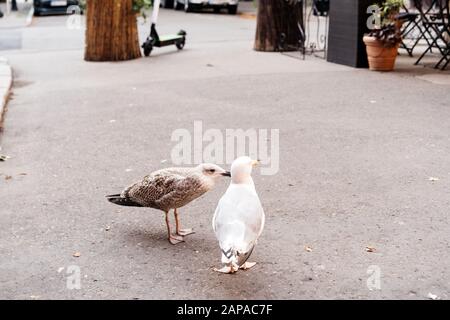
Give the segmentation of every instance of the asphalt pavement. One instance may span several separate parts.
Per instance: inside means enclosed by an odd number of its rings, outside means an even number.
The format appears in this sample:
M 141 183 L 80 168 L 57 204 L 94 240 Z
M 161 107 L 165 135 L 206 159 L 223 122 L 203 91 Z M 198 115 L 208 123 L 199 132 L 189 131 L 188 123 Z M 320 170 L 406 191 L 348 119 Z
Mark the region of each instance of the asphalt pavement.
M 400 57 L 398 69 L 392 73 L 377 73 L 331 64 L 312 56 L 302 61 L 297 54 L 264 53 L 252 51 L 256 20 L 236 16 L 178 12 L 161 9 L 159 33 L 172 33 L 181 28 L 189 33 L 184 51 L 173 48 L 155 49 L 151 57 L 120 63 L 95 63 L 83 61 L 83 29 L 66 29 L 67 17 L 42 17 L 35 19 L 30 27 L 20 29 L 22 39 L 21 48 L 0 51 L 14 68 L 15 80 L 1 141 L 1 153 L 11 157 L 0 165 L 0 299 L 266 299 L 427 299 L 430 293 L 442 299 L 450 299 L 450 234 L 449 230 L 450 152 L 450 85 L 444 80 L 449 72 L 438 73 L 430 68 L 414 67 L 412 58 Z M 172 246 L 167 241 L 163 213 L 155 210 L 112 206 L 104 198 L 154 170 L 171 165 L 172 132 L 183 127 L 192 132 L 195 120 L 202 120 L 204 129 L 279 129 L 279 172 L 271 177 L 254 172 L 255 183 L 267 216 L 266 227 L 251 258 L 258 263 L 253 269 L 233 275 L 216 274 L 211 267 L 220 266 L 220 252 L 211 227 L 211 220 L 216 204 L 227 185 L 226 179 L 213 191 L 181 209 L 182 223 L 196 230 L 183 244 Z M 148 21 L 140 26 L 141 39 L 145 37 L 149 27 Z M 80 271 L 80 289 L 70 285 Z

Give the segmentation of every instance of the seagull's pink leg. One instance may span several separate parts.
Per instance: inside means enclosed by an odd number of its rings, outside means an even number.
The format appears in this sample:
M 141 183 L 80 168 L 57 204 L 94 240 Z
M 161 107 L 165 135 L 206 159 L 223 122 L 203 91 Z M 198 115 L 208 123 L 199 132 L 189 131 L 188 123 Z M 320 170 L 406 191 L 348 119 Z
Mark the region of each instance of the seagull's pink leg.
M 176 208 L 174 209 L 174 213 L 176 224 L 176 233 L 181 236 L 186 236 L 195 233 L 191 228 L 187 229 L 181 229 L 180 227 L 180 223 L 178 213 Z
M 165 212 L 166 216 L 165 219 L 167 227 L 168 233 L 168 239 L 170 243 L 174 245 L 184 241 L 183 237 L 181 236 L 171 234 L 170 228 L 169 213 L 170 212 Z

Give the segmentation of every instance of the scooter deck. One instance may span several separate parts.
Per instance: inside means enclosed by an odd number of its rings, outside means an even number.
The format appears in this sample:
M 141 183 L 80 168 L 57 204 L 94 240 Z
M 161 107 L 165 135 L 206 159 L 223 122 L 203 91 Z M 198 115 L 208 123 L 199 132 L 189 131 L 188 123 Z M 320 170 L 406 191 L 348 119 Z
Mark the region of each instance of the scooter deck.
M 183 36 L 181 35 L 173 34 L 169 34 L 171 35 L 167 35 L 159 36 L 159 39 L 161 42 L 175 40 L 179 40 L 183 38 Z
M 178 35 L 175 34 L 171 35 L 164 35 L 159 37 L 159 41 L 155 42 L 154 46 L 159 47 L 171 45 L 175 44 L 182 39 L 183 39 L 183 37 L 182 35 Z

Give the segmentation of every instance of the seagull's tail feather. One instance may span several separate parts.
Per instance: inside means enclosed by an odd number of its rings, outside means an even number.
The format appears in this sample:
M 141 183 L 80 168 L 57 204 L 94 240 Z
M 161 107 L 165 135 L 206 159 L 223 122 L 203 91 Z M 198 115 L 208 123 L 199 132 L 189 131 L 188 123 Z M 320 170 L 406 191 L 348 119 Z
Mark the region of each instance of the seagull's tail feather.
M 254 244 L 250 249 L 250 250 L 245 253 L 237 253 L 237 264 L 240 266 L 244 265 L 245 261 L 246 263 L 252 253 L 254 248 Z
M 228 247 L 227 249 L 221 249 L 222 251 L 222 262 L 225 263 L 231 263 L 237 266 L 238 267 L 242 266 L 249 258 L 254 248 L 254 245 L 252 245 L 249 250 L 245 252 L 241 252 L 232 247 Z
M 127 206 L 142 207 L 142 205 L 134 201 L 129 198 L 121 197 L 121 195 L 119 194 L 116 194 L 112 195 L 107 195 L 106 197 L 108 201 L 117 205 L 123 206 Z

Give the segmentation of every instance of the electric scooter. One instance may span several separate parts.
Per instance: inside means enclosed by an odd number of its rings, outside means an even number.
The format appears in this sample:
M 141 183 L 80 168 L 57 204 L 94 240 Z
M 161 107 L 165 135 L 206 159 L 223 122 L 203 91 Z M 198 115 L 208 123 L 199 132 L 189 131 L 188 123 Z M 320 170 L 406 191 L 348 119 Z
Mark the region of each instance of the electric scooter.
M 145 56 L 149 56 L 153 49 L 153 47 L 162 47 L 171 45 L 175 45 L 181 51 L 184 47 L 186 39 L 186 31 L 181 30 L 176 34 L 167 35 L 159 36 L 156 30 L 156 25 L 159 12 L 160 4 L 160 0 L 154 0 L 153 5 L 153 9 L 152 13 L 150 34 L 142 45 L 143 50 Z

